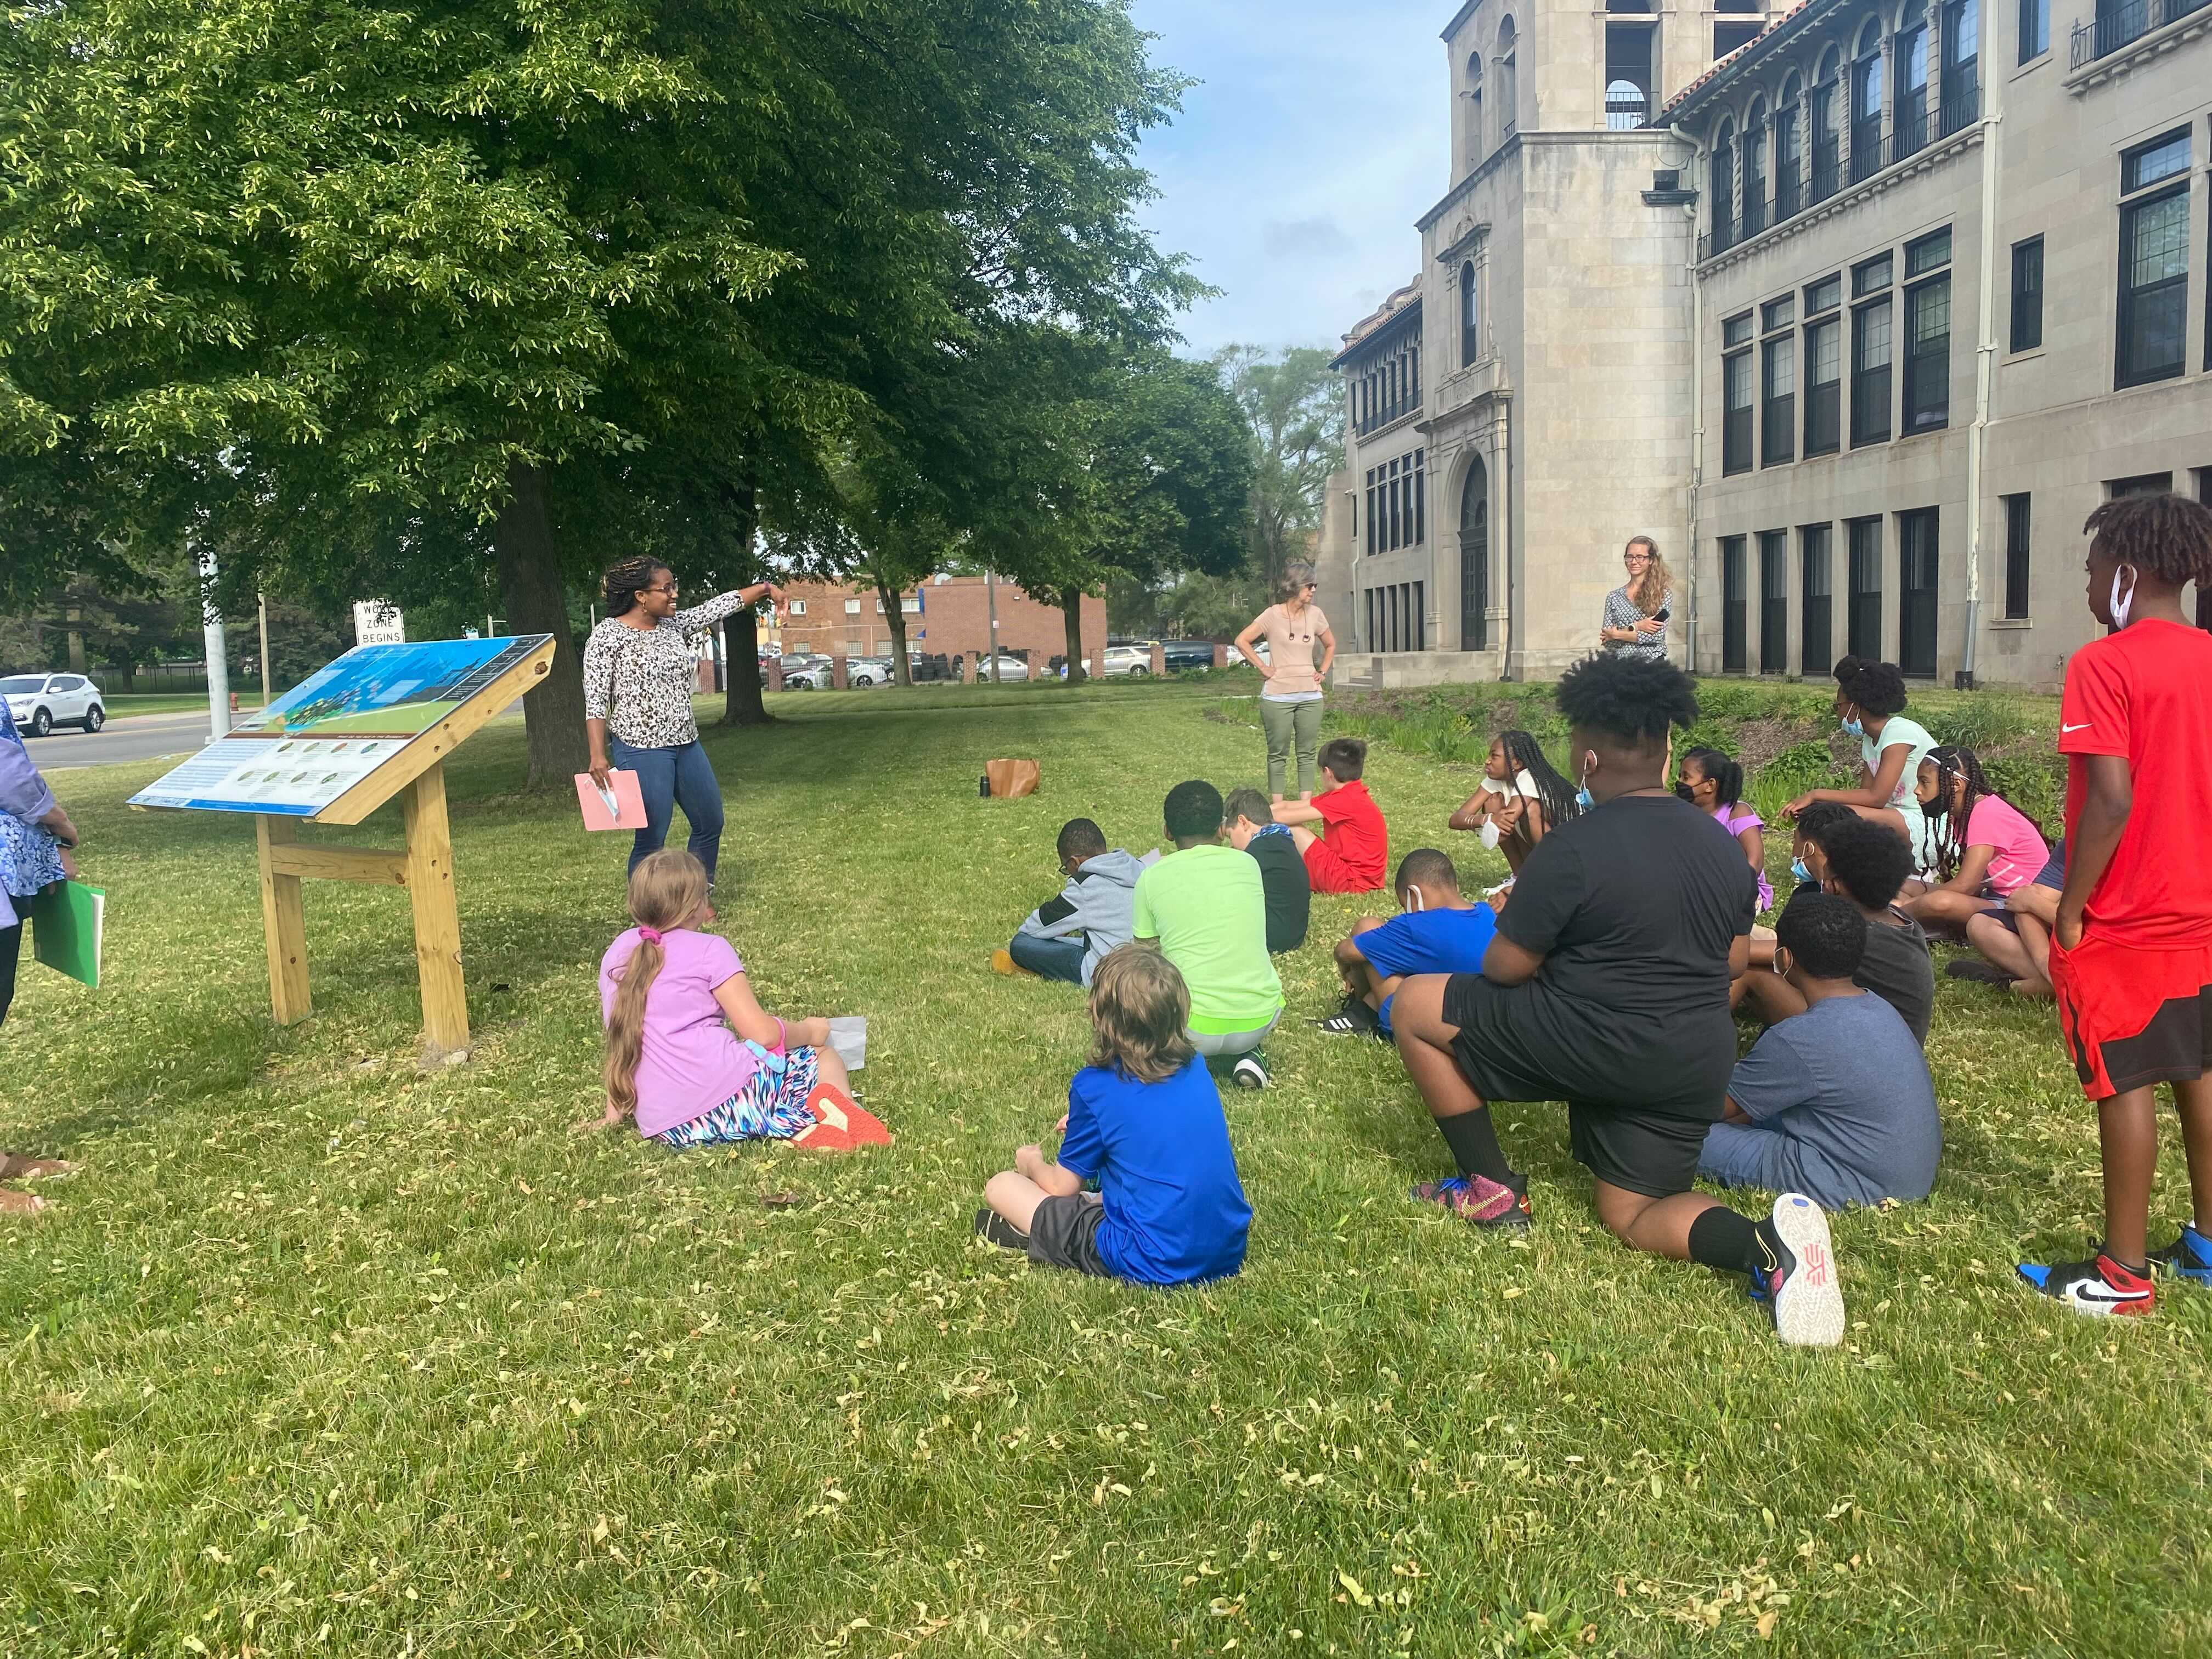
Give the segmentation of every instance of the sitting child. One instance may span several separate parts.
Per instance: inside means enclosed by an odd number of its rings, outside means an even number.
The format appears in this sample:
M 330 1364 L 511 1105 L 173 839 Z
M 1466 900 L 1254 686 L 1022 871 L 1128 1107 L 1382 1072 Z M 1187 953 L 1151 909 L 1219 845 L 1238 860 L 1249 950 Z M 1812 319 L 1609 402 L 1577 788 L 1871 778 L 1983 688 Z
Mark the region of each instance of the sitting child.
M 1042 977 L 1087 986 L 1102 957 L 1130 939 L 1135 884 L 1143 867 L 1139 860 L 1123 849 L 1109 849 L 1101 829 L 1089 818 L 1076 818 L 1061 826 L 1056 848 L 1060 866 L 1068 878 L 1059 895 L 1025 917 L 1008 946 L 994 953 L 994 969 L 1005 975 L 1024 970 Z
M 1268 1079 L 1258 1047 L 1279 1020 L 1285 1006 L 1280 981 L 1267 951 L 1264 890 L 1259 865 L 1247 854 L 1219 843 L 1223 802 L 1213 785 L 1195 780 L 1179 784 L 1168 793 L 1164 807 L 1164 829 L 1177 848 L 1147 868 L 1137 883 L 1133 927 L 1136 941 L 1154 943 L 1179 971 L 1188 992 L 1191 1038 L 1201 1056 L 1235 1060 L 1231 1079 L 1241 1087 L 1263 1088 Z
M 1741 764 L 1717 750 L 1699 745 L 1685 751 L 1678 763 L 1677 795 L 1711 816 L 1718 825 L 1738 842 L 1758 879 L 1758 908 L 1762 913 L 1771 909 L 1775 896 L 1765 867 L 1763 817 L 1743 799 L 1744 775 Z
M 631 873 L 628 902 L 636 926 L 617 936 L 603 957 L 599 980 L 607 1048 L 604 1072 L 608 1103 L 600 1127 L 611 1127 L 634 1115 L 640 1133 L 674 1150 L 756 1139 L 787 1139 L 817 1151 L 840 1151 L 891 1142 L 887 1129 L 850 1099 L 846 1066 L 829 1042 L 829 1020 L 820 1017 L 790 1023 L 763 1011 L 752 994 L 737 951 L 726 939 L 701 931 L 712 919 L 705 866 L 687 850 L 662 850 L 647 855 Z
M 978 1234 L 1006 1247 L 1024 1249 L 1033 1262 L 1163 1286 L 1236 1274 L 1244 1258 L 1251 1212 L 1240 1184 L 1220 1097 L 1186 1029 L 1193 1015 L 1190 994 L 1175 965 L 1156 951 L 1129 945 L 1108 955 L 1093 976 L 1089 1004 L 1097 1034 L 1090 1064 L 1072 1080 L 1058 1161 L 1048 1161 L 1035 1144 L 1017 1151 L 1014 1169 L 992 1176 L 975 1224 Z M 1095 1178 L 1098 1192 L 1083 1190 Z
M 1484 784 L 1448 819 L 1448 829 L 1477 832 L 1485 848 L 1503 850 L 1510 871 L 1517 874 L 1523 860 L 1547 831 L 1577 814 L 1573 787 L 1550 765 L 1536 739 L 1526 731 L 1508 730 L 1492 740 L 1486 763 Z
M 1929 931 L 1957 939 L 1974 916 L 2002 909 L 2011 892 L 2031 884 L 2049 862 L 2049 848 L 2037 826 L 1991 787 L 1972 750 L 1947 744 L 1932 750 L 1919 767 L 1915 789 L 1933 848 L 1936 880 L 1905 902 L 1905 909 Z
M 2054 996 L 2050 971 L 2051 939 L 2065 873 L 2065 846 L 2063 841 L 2052 848 L 2049 860 L 2032 882 L 2014 889 L 2005 898 L 2003 908 L 1970 917 L 1965 936 L 1982 961 L 1956 958 L 1946 966 L 1949 975 L 2008 986 L 2014 994 L 2039 1000 Z
M 1253 857 L 1261 868 L 1266 909 L 1267 949 L 1272 955 L 1294 950 L 1303 944 L 1309 927 L 1311 890 L 1307 872 L 1288 827 L 1274 822 L 1268 796 L 1249 787 L 1231 792 L 1224 803 L 1224 827 L 1229 844 Z
M 1799 892 L 1819 891 L 1825 874 L 1825 858 L 1820 840 L 1823 831 L 1854 815 L 1850 808 L 1835 802 L 1816 802 L 1808 806 L 1792 823 L 1792 898 Z M 1774 936 L 1773 928 L 1754 925 L 1751 942 L 1748 973 L 1753 975 L 1765 974 L 1771 968 Z M 1747 988 L 1747 977 L 1739 975 L 1730 994 L 1732 1009 L 1741 1005 Z
M 1723 1120 L 1708 1130 L 1698 1173 L 1725 1185 L 1804 1193 L 1825 1209 L 1926 1198 L 1932 1187 L 1941 1152 L 1941 1125 L 1927 1063 L 1904 1021 L 1886 1000 L 1855 984 L 1869 929 L 1858 906 L 1839 896 L 1811 893 L 1793 901 L 1778 920 L 1777 957 L 1808 1011 L 1772 1026 L 1734 1067 Z M 1877 823 L 1863 823 L 1865 830 L 1904 847 L 1901 838 Z
M 1404 976 L 1417 974 L 1479 974 L 1496 928 L 1495 915 L 1487 905 L 1469 903 L 1462 895 L 1457 872 L 1449 857 L 1439 850 L 1422 848 L 1407 854 L 1400 866 L 1393 885 L 1402 913 L 1387 921 L 1368 915 L 1355 924 L 1351 936 L 1336 945 L 1334 954 L 1347 994 L 1341 1010 L 1318 1023 L 1322 1030 L 1336 1034 L 1366 1033 L 1388 1039 L 1391 1035 L 1390 1002 Z
M 1856 983 L 1888 1002 L 1924 1047 L 1935 997 L 1934 975 L 1926 933 L 1896 902 L 1913 868 L 1911 848 L 1881 824 L 1848 814 L 1814 820 L 1810 811 L 1798 827 L 1808 865 L 1818 861 L 1820 878 L 1816 884 L 1800 886 L 1790 902 L 1794 906 L 1802 897 L 1822 892 L 1850 901 L 1869 924 L 1863 957 L 1853 977 Z M 1744 975 L 1739 1002 L 1745 1003 L 1768 1025 L 1806 1012 L 1805 1001 L 1788 980 L 1754 966 Z
M 1309 802 L 1276 802 L 1272 810 L 1276 821 L 1292 826 L 1292 839 L 1305 864 L 1313 891 L 1326 893 L 1359 893 L 1382 888 L 1387 866 L 1387 826 L 1362 781 L 1366 744 L 1357 738 L 1334 738 L 1322 745 L 1317 758 L 1324 787 Z M 1321 824 L 1326 837 L 1305 826 Z

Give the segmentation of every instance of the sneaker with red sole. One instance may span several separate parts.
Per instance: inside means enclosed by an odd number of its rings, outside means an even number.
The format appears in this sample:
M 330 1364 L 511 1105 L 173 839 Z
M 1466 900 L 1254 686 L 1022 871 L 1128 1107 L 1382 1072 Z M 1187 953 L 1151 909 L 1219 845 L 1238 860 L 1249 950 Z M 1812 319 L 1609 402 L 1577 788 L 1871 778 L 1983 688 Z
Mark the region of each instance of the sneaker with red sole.
M 820 1083 L 804 1103 L 817 1123 L 793 1138 L 794 1143 L 815 1151 L 843 1152 L 870 1146 L 888 1146 L 894 1141 L 886 1126 L 836 1086 Z
M 1454 1176 L 1414 1187 L 1408 1195 L 1416 1201 L 1436 1205 L 1482 1228 L 1503 1231 L 1525 1231 L 1532 1225 L 1530 1203 L 1525 1192 L 1480 1176 Z
M 1785 1193 L 1775 1199 L 1768 1222 L 1759 1229 L 1759 1247 L 1764 1259 L 1749 1274 L 1749 1294 L 1770 1311 L 1778 1339 L 1787 1346 L 1836 1346 L 1844 1340 L 1845 1316 L 1832 1244 L 1824 1211 L 1804 1194 Z
M 2155 1287 L 2151 1279 L 2124 1267 L 2099 1248 L 2091 1260 L 2050 1264 L 2022 1263 L 2016 1269 L 2021 1277 L 2042 1294 L 2070 1306 L 2075 1311 L 2089 1316 L 2147 1316 L 2155 1308 Z

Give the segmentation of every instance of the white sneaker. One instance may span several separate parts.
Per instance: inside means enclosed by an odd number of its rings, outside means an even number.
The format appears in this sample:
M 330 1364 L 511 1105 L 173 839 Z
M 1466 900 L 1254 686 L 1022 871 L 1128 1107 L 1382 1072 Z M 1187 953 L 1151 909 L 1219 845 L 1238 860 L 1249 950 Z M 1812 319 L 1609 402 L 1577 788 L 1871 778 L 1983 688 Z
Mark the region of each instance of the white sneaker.
M 1771 1211 L 1771 1224 L 1784 1248 L 1782 1261 L 1767 1271 L 1765 1286 L 1753 1285 L 1754 1296 L 1765 1290 L 1780 1341 L 1791 1346 L 1833 1346 L 1841 1343 L 1844 1331 L 1844 1310 L 1826 1218 L 1819 1206 L 1802 1194 L 1788 1193 L 1777 1197 Z
M 1237 1087 L 1250 1090 L 1264 1089 L 1267 1085 L 1269 1076 L 1256 1053 L 1248 1053 L 1237 1060 L 1232 1070 L 1232 1081 Z

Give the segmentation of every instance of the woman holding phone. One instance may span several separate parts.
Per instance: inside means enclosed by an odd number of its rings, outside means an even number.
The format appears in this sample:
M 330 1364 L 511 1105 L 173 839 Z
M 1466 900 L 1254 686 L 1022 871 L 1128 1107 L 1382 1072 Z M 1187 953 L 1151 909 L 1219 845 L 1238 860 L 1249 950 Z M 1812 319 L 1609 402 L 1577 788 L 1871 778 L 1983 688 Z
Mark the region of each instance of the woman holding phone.
M 1628 541 L 1623 556 L 1628 580 L 1607 595 L 1601 632 L 1601 642 L 1607 652 L 1626 657 L 1663 660 L 1667 656 L 1668 627 L 1672 608 L 1671 576 L 1654 538 L 1640 534 Z

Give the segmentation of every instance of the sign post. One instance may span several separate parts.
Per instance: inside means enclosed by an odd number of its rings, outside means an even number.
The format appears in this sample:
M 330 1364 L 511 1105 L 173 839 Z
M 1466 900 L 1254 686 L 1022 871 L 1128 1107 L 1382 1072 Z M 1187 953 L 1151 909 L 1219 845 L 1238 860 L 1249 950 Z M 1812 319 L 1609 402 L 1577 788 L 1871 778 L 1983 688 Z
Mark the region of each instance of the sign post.
M 528 636 L 362 647 L 337 659 L 252 720 L 132 798 L 133 805 L 251 813 L 254 815 L 272 1018 L 290 1025 L 313 1012 L 302 882 L 322 879 L 404 888 L 410 897 L 426 1059 L 464 1054 L 471 1043 L 443 761 L 463 740 L 542 681 L 553 659 L 551 635 Z M 299 823 L 357 824 L 397 795 L 401 801 L 404 842 L 400 850 L 340 847 L 301 840 Z

